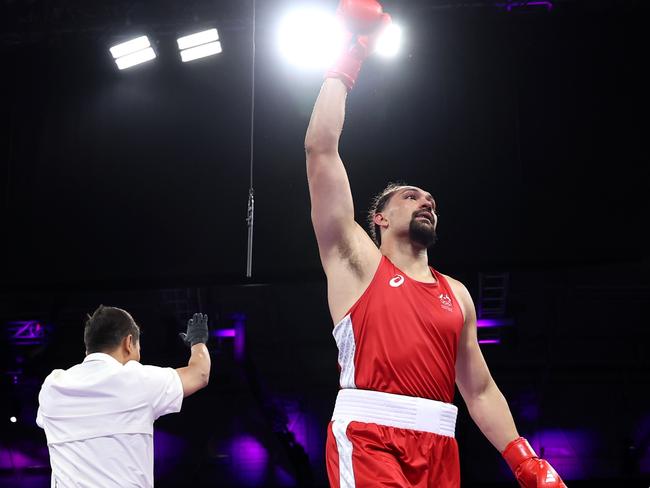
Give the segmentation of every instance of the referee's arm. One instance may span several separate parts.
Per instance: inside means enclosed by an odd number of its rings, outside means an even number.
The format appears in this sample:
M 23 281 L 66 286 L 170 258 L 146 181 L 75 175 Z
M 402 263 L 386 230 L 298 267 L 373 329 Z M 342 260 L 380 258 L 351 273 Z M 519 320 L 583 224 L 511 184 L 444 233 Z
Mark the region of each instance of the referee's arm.
M 211 365 L 209 351 L 204 343 L 199 343 L 191 346 L 191 354 L 187 367 L 177 368 L 176 370 L 181 380 L 183 388 L 183 394 L 185 398 L 208 385 Z

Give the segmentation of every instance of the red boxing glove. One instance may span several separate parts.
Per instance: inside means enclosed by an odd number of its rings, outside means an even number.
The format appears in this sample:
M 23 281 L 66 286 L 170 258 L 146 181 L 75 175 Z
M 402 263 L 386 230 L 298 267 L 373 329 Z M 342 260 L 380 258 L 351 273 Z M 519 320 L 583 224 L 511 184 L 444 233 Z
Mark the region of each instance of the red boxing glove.
M 350 91 L 354 85 L 363 62 L 373 51 L 376 40 L 383 31 L 391 22 L 390 16 L 382 12 L 382 6 L 375 0 L 341 0 L 337 12 L 338 17 L 342 22 L 346 30 L 343 50 L 334 64 L 326 73 L 326 77 L 340 78 Z
M 383 14 L 382 6 L 375 0 L 341 0 L 337 12 L 340 16 L 347 30 L 355 34 L 364 35 L 370 34 L 377 26 Z
M 525 438 L 519 437 L 508 444 L 502 454 L 515 476 L 521 488 L 567 488 L 561 478 L 549 463 L 545 459 L 540 459 Z

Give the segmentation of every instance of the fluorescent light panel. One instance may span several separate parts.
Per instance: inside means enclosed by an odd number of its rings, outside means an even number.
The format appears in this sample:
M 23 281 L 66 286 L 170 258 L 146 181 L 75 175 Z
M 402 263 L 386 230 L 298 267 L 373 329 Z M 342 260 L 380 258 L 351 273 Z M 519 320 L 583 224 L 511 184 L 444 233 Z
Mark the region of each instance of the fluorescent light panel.
M 147 48 L 151 46 L 147 36 L 142 36 L 131 40 L 114 46 L 109 49 L 114 59 L 116 59 L 126 55 L 128 55 Z
M 186 36 L 177 39 L 178 46 L 180 50 L 182 50 L 219 40 L 218 32 L 216 28 L 213 28 L 208 30 L 200 32 Z
M 207 44 L 205 44 L 181 51 L 181 58 L 183 62 L 186 62 L 216 54 L 221 53 L 222 51 L 221 43 L 219 41 L 215 41 Z
M 154 59 L 156 55 L 152 48 L 148 46 L 148 48 L 136 52 L 119 58 L 115 59 L 115 61 L 119 69 L 122 70 L 145 62 Z

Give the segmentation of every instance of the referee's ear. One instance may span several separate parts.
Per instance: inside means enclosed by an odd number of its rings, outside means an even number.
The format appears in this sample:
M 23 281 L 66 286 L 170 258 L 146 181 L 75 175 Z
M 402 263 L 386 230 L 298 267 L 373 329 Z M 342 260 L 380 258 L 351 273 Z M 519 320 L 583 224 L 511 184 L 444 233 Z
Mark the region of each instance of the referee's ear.
M 133 335 L 129 333 L 123 340 L 124 349 L 127 357 L 127 361 L 132 360 L 140 361 L 140 354 L 138 341 L 134 339 Z

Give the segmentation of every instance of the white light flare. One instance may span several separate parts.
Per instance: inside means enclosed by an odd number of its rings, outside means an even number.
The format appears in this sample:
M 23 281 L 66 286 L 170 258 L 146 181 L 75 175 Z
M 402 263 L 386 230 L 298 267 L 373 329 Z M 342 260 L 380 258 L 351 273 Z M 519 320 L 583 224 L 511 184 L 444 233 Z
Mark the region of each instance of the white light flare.
M 280 23 L 278 29 L 278 48 L 288 62 L 298 67 L 309 70 L 324 70 L 334 62 L 342 47 L 345 39 L 344 31 L 334 15 L 317 9 L 302 9 L 287 14 Z
M 378 37 L 375 49 L 375 53 L 383 57 L 393 57 L 397 55 L 401 47 L 402 33 L 402 29 L 398 25 L 392 24 L 385 29 L 385 31 Z

